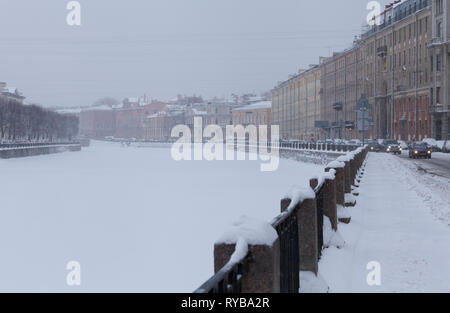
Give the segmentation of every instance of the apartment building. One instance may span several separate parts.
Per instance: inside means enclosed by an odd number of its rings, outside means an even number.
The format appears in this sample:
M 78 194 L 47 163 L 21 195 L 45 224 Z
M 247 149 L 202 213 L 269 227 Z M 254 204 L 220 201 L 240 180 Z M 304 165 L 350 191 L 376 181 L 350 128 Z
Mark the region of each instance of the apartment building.
M 373 138 L 392 138 L 410 141 L 431 137 L 438 139 L 448 139 L 449 129 L 450 73 L 450 0 L 397 0 L 385 7 L 374 26 L 368 27 L 354 42 L 351 48 L 334 54 L 330 57 L 321 59 L 319 66 L 316 70 L 320 76 L 320 81 L 316 83 L 317 98 L 320 102 L 319 116 L 312 114 L 312 103 L 305 102 L 304 98 L 310 99 L 311 91 L 305 92 L 303 77 L 309 72 L 302 72 L 279 84 L 272 92 L 273 100 L 272 123 L 280 124 L 282 138 L 310 139 L 327 137 L 334 138 L 361 138 L 361 115 L 355 112 L 355 106 L 364 94 L 370 102 L 371 112 L 364 119 L 369 128 L 368 135 Z M 315 123 L 317 130 L 311 130 L 311 123 Z
M 450 116 L 449 112 L 450 106 L 450 0 L 433 0 L 432 7 L 432 23 L 431 27 L 432 31 L 432 35 L 431 42 L 429 46 L 429 59 L 431 75 L 431 85 L 430 89 L 431 107 L 431 135 L 438 140 L 449 140 L 450 131 L 449 127 L 450 121 Z
M 246 126 L 251 125 L 260 126 L 260 125 L 264 126 L 271 125 L 271 115 L 272 101 L 261 101 L 248 105 L 238 108 L 233 109 L 232 114 L 232 125 L 241 125 Z
M 363 46 L 360 41 L 355 40 L 351 48 L 338 53 L 334 53 L 332 57 L 326 58 L 321 58 L 320 66 L 321 70 L 321 106 L 320 122 L 317 126 L 322 129 L 322 133 L 328 138 L 341 138 L 350 139 L 362 136 L 357 129 L 357 115 L 355 108 L 358 101 L 364 92 L 364 69 Z
M 320 102 L 321 78 L 321 71 L 319 65 L 314 65 L 306 70 L 300 70 L 298 74 L 290 76 L 288 80 L 280 83 L 272 90 L 272 125 L 279 125 L 280 129 L 280 137 L 284 139 L 315 140 L 320 138 L 320 130 L 315 127 L 315 122 L 320 120 L 321 110 Z
M 427 0 L 408 0 L 396 5 L 392 4 L 387 6 L 381 17 L 381 24 L 362 34 L 363 47 L 365 60 L 365 76 L 366 94 L 373 108 L 372 112 L 374 117 L 373 134 L 374 138 L 394 138 L 408 141 L 419 140 L 431 136 L 430 96 L 431 74 L 428 47 L 431 42 L 432 28 L 431 1 Z

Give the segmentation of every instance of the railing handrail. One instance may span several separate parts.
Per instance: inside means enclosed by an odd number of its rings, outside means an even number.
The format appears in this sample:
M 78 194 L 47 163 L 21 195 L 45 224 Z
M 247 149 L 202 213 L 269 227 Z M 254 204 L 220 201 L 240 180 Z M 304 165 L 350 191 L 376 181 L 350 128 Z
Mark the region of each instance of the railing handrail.
M 81 143 L 79 142 L 53 142 L 49 143 L 20 143 L 4 144 L 0 144 L 0 149 L 22 148 L 33 147 L 53 146 L 64 145 L 78 145 Z
M 238 261 L 228 263 L 223 267 L 214 275 L 195 291 L 194 293 L 202 294 L 215 292 L 222 293 L 239 293 L 241 286 L 241 281 L 242 277 L 245 272 L 246 263 L 249 261 L 249 253 L 248 253 Z

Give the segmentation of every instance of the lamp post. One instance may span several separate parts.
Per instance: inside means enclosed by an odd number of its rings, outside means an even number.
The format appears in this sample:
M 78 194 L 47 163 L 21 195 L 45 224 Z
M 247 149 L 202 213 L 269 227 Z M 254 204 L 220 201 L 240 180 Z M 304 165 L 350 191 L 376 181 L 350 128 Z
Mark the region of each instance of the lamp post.
M 367 118 L 366 116 L 367 114 L 371 109 L 369 102 L 365 94 L 362 94 L 360 99 L 358 100 L 356 108 L 356 111 L 361 113 L 362 122 L 362 126 L 363 140 L 363 144 L 364 146 L 365 136 L 366 127 L 365 123 Z

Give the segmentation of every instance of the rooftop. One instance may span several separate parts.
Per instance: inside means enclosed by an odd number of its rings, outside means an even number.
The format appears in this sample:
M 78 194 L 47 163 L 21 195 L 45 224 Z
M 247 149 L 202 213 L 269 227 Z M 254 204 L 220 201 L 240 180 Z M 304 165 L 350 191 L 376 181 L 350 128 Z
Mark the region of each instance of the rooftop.
M 238 108 L 234 109 L 233 112 L 251 111 L 254 110 L 271 109 L 272 105 L 272 101 L 262 101 L 260 102 L 259 102 L 245 106 Z

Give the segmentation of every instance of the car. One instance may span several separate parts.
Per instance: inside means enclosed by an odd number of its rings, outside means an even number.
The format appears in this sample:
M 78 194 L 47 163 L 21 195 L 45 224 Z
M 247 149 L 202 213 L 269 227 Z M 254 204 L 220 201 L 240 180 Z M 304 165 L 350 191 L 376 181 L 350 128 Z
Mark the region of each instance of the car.
M 431 159 L 432 155 L 432 148 L 429 147 L 426 143 L 422 142 L 414 142 L 410 145 L 409 150 L 409 158 L 415 159 L 420 158 L 424 158 Z
M 371 152 L 380 152 L 382 149 L 381 145 L 375 140 L 367 140 L 366 143 L 368 147 Z
M 388 153 L 399 154 L 403 153 L 402 152 L 402 148 L 400 144 L 399 144 L 397 140 L 389 139 L 384 139 L 382 143 L 382 150 Z

